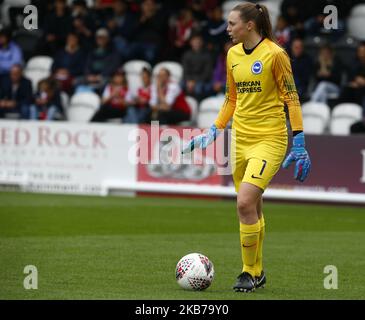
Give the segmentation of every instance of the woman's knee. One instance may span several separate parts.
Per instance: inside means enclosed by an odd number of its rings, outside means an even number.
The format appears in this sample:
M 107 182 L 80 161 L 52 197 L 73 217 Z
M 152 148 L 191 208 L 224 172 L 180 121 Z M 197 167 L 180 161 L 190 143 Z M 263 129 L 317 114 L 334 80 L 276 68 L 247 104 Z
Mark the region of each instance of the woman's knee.
M 244 216 L 251 215 L 256 209 L 256 204 L 258 204 L 254 201 L 253 201 L 247 197 L 238 197 L 237 202 L 237 207 L 238 213 L 240 216 Z

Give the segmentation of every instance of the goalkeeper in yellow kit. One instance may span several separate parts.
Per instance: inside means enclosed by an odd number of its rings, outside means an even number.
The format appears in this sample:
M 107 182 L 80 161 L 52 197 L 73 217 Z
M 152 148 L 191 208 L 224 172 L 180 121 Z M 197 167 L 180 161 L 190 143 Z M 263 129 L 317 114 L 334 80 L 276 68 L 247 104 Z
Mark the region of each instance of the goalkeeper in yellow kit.
M 183 153 L 191 152 L 195 148 L 206 148 L 208 144 L 212 143 L 233 116 L 232 130 L 233 128 L 231 155 L 232 173 L 237 196 L 237 209 L 240 225 L 240 235 L 243 269 L 234 286 L 234 291 L 250 292 L 265 285 L 266 281 L 262 260 L 262 252 L 265 229 L 265 223 L 262 211 L 262 194 L 282 163 L 285 169 L 292 161 L 296 163 L 294 177 L 303 182 L 310 170 L 311 163 L 305 148 L 301 109 L 293 77 L 289 59 L 285 51 L 275 43 L 267 8 L 260 4 L 245 3 L 235 7 L 229 14 L 227 31 L 235 44 L 227 53 L 227 78 L 226 99 L 214 123 L 207 133 L 193 138 L 188 145 L 184 147 Z M 288 108 L 290 122 L 293 134 L 293 145 L 287 158 L 283 161 L 287 147 L 287 132 L 284 102 Z

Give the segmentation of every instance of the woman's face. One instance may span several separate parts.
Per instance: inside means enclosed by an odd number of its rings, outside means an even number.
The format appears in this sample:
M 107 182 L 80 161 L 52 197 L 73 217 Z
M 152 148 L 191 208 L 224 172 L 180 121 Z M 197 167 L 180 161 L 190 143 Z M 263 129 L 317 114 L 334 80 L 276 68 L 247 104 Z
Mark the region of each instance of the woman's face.
M 304 51 L 304 46 L 302 41 L 298 39 L 296 40 L 294 40 L 291 47 L 292 54 L 294 57 L 298 57 L 302 55 Z
M 8 38 L 4 35 L 0 35 L 0 46 L 7 45 L 9 41 L 8 42 Z
M 228 17 L 228 22 L 227 31 L 234 44 L 242 42 L 248 35 L 252 22 L 248 22 L 246 23 L 241 20 L 239 11 L 231 11 Z
M 169 76 L 168 72 L 164 69 L 161 69 L 158 74 L 158 80 L 159 80 L 161 84 L 166 84 L 169 80 Z
M 328 48 L 322 48 L 320 51 L 320 56 L 324 57 L 323 58 L 327 60 L 331 60 L 332 58 L 332 51 Z
M 142 80 L 144 84 L 145 85 L 149 85 L 151 81 L 150 82 L 151 78 L 151 77 L 149 73 L 145 71 L 143 71 L 142 74 Z
M 122 86 L 124 83 L 124 76 L 120 74 L 116 74 L 118 75 L 114 75 L 113 80 L 113 84 L 118 86 Z
M 39 86 L 39 91 L 42 93 L 48 93 L 50 90 L 50 88 L 47 82 L 41 82 Z
M 79 43 L 77 36 L 73 35 L 74 34 L 69 34 L 67 37 L 67 44 L 70 46 L 74 47 L 78 46 L 78 41 Z
M 359 59 L 362 63 L 365 63 L 365 45 L 361 45 L 357 50 L 357 55 Z

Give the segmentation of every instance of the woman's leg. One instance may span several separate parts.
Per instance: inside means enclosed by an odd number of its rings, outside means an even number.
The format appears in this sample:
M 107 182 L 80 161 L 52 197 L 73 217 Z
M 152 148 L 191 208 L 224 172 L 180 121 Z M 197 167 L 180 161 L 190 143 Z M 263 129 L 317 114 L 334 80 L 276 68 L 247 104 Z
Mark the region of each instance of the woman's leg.
M 252 224 L 257 223 L 258 219 L 257 205 L 261 197 L 262 193 L 262 189 L 250 183 L 243 182 L 240 186 L 237 197 L 237 207 L 238 215 L 240 223 L 251 225 Z
M 312 94 L 312 96 L 311 101 L 318 102 L 327 103 L 328 99 L 331 94 L 337 94 L 341 93 L 339 88 L 336 84 L 326 81 L 321 81 L 317 86 Z
M 259 240 L 257 254 L 255 271 L 256 281 L 260 281 L 259 287 L 260 286 L 262 286 L 266 283 L 261 283 L 262 281 L 266 281 L 263 271 L 263 245 L 265 233 L 265 222 L 263 214 L 263 201 L 262 196 L 258 199 L 257 206 L 256 205 L 258 217 L 260 223 L 260 227 Z M 258 286 L 258 283 L 256 283 L 256 286 Z
M 46 116 L 46 120 L 50 120 L 48 121 L 54 120 L 57 113 L 58 109 L 57 107 L 52 105 L 48 108 Z
M 32 120 L 37 120 L 39 117 L 38 109 L 36 105 L 32 105 L 30 106 L 29 115 L 29 119 Z
M 123 119 L 123 123 L 138 124 L 138 111 L 136 107 L 134 106 L 129 106 L 126 111 L 126 114 L 124 118 Z
M 248 159 L 243 172 L 243 176 L 239 187 L 237 199 L 237 206 L 240 223 L 240 234 L 243 265 L 243 271 L 234 287 L 235 291 L 242 291 L 249 292 L 261 286 L 265 283 L 265 276 L 262 270 L 262 245 L 264 237 L 265 227 L 262 211 L 262 194 L 273 177 L 280 167 L 286 151 L 287 138 L 284 136 L 268 141 L 260 141 L 252 145 L 248 145 L 242 144 L 242 149 L 245 154 L 245 158 Z
M 172 124 L 170 125 L 177 124 L 183 121 L 187 121 L 190 119 L 190 115 L 183 112 L 174 110 L 169 110 L 171 111 L 159 111 L 158 115 L 158 119 L 161 125 L 162 124 Z
M 240 186 L 237 198 L 237 208 L 240 225 L 240 234 L 243 265 L 243 272 L 249 272 L 253 278 L 256 274 L 255 269 L 260 229 L 260 224 L 258 219 L 257 204 L 262 194 L 262 190 L 258 187 L 249 183 L 243 182 Z
M 242 182 L 239 188 L 237 199 L 237 210 L 240 223 L 240 238 L 243 267 L 242 272 L 238 279 L 234 289 L 238 291 L 250 292 L 255 290 L 256 262 L 259 243 L 260 229 L 260 224 L 257 212 L 257 204 L 262 194 L 262 189 L 250 183 Z
M 100 107 L 100 108 L 93 116 L 90 121 L 91 122 L 104 122 L 109 119 L 114 118 L 121 118 L 125 116 L 125 109 L 120 109 L 114 108 L 108 105 L 104 105 Z
M 263 215 L 263 202 L 262 195 L 261 195 L 257 202 L 256 207 L 257 214 L 258 216 L 259 221 Z

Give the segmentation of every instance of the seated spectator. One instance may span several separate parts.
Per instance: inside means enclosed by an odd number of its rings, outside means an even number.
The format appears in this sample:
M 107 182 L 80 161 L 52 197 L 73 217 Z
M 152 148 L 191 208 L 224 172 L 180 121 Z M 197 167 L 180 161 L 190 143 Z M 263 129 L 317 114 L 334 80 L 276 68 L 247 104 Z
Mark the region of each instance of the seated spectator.
M 142 82 L 142 86 L 134 93 L 130 91 L 126 98 L 128 105 L 127 114 L 123 121 L 125 123 L 145 123 L 149 112 L 149 102 L 151 95 L 151 70 L 147 68 L 143 68 L 141 74 Z
M 126 98 L 128 91 L 127 79 L 124 72 L 118 71 L 114 73 L 114 74 L 109 84 L 107 84 L 103 92 L 102 97 L 101 106 L 99 110 L 98 109 L 92 118 L 90 122 L 104 122 L 109 119 L 114 118 L 118 118 L 122 119 L 126 115 L 126 111 L 127 107 Z
M 309 83 L 312 73 L 312 64 L 313 66 L 312 60 L 309 55 L 305 54 L 303 40 L 299 38 L 293 40 L 291 47 L 291 64 L 296 87 L 300 100 L 303 101 L 307 100 L 308 96 L 308 87 Z
M 148 118 L 148 122 L 153 121 L 159 121 L 160 124 L 176 124 L 180 122 L 190 120 L 190 108 L 186 100 L 183 92 L 177 83 L 170 81 L 170 74 L 169 70 L 165 68 L 161 68 L 157 76 L 156 83 L 152 85 L 150 104 L 150 113 Z
M 54 3 L 54 10 L 46 15 L 43 28 L 44 32 L 44 39 L 42 51 L 45 54 L 53 56 L 57 50 L 61 49 L 65 45 L 66 35 L 72 31 L 72 20 L 71 16 L 67 7 L 66 0 L 56 0 Z
M 205 6 L 204 0 L 190 0 L 192 1 L 187 1 L 187 4 L 191 10 L 193 14 L 194 19 L 202 24 L 203 24 L 206 22 L 207 18 L 207 13 L 206 15 L 207 9 Z
M 193 17 L 192 11 L 188 8 L 185 8 L 180 11 L 176 20 L 172 22 L 172 24 L 170 27 L 169 34 L 171 49 L 170 57 L 176 61 L 180 61 L 183 53 L 188 49 L 189 45 L 189 40 L 191 35 L 194 28 L 196 28 L 197 24 Z
M 328 99 L 330 95 L 334 95 L 338 96 L 340 92 L 340 88 L 343 70 L 342 64 L 340 60 L 335 57 L 332 47 L 328 45 L 323 45 L 319 51 L 318 60 L 315 65 L 316 86 L 313 92 L 311 97 L 311 101 L 318 102 L 327 103 Z
M 111 44 L 108 31 L 104 28 L 100 28 L 96 33 L 96 48 L 89 53 L 86 64 L 86 73 L 85 80 L 86 84 L 99 91 L 104 86 L 108 79 L 117 69 L 119 65 L 119 60 L 118 55 Z
M 281 4 L 280 9 L 281 14 L 284 18 L 287 21 L 288 25 L 292 27 L 296 36 L 300 37 L 304 36 L 304 22 L 308 15 L 307 9 L 308 5 L 307 3 L 301 0 L 283 0 Z
M 287 22 L 283 16 L 278 16 L 275 31 L 275 36 L 279 45 L 280 45 L 287 50 L 291 40 L 291 29 Z
M 227 34 L 227 23 L 223 16 L 223 10 L 221 6 L 217 6 L 209 11 L 209 17 L 206 24 L 203 28 L 203 34 L 204 40 L 207 45 L 208 50 L 212 52 L 216 56 L 223 46 L 228 39 Z
M 114 0 L 95 0 L 95 9 L 98 10 L 112 9 L 113 7 Z
M 159 52 L 160 52 L 167 37 L 167 20 L 158 7 L 155 0 L 143 0 L 141 6 L 141 10 L 131 42 L 128 51 L 128 55 L 129 59 L 142 59 L 154 64 L 157 58 Z
M 34 103 L 30 108 L 30 119 L 35 120 L 56 120 L 63 112 L 62 104 L 60 94 L 57 85 L 57 81 L 51 78 L 47 78 L 40 81 L 38 85 L 38 90 L 35 96 Z
M 67 92 L 69 95 L 73 93 L 73 87 L 75 79 L 82 76 L 84 71 L 85 65 L 85 54 L 80 47 L 79 42 L 78 36 L 74 33 L 70 33 L 67 37 L 65 48 L 57 52 L 54 58 L 54 62 L 52 66 L 52 71 L 55 79 L 57 79 L 60 83 L 61 90 Z
M 212 85 L 213 94 L 216 94 L 225 93 L 226 83 L 226 77 L 227 73 L 226 66 L 226 59 L 228 51 L 232 46 L 232 42 L 226 42 L 224 46 L 224 52 L 223 52 L 218 56 L 215 67 L 213 72 L 213 76 Z
M 351 74 L 349 83 L 344 89 L 341 98 L 342 102 L 353 102 L 362 105 L 363 111 L 363 119 L 360 121 L 352 125 L 350 129 L 351 133 L 365 133 L 365 41 L 357 47 L 357 60 L 354 65 L 354 68 Z
M 23 71 L 21 65 L 16 64 L 11 67 L 9 77 L 4 78 L 0 86 L 0 118 L 3 118 L 5 113 L 15 113 L 20 114 L 22 119 L 29 119 L 29 114 L 30 106 L 32 102 L 33 95 L 32 90 L 32 84 L 30 80 L 26 79 L 23 75 Z
M 135 15 L 131 14 L 128 10 L 128 3 L 124 0 L 115 0 L 113 7 L 113 12 L 105 19 L 107 27 L 113 40 L 116 49 L 121 56 L 123 63 L 128 57 L 128 53 L 130 41 L 132 37 L 136 27 L 137 21 Z
M 72 4 L 72 16 L 73 22 L 72 22 L 74 33 L 78 35 L 79 39 L 79 43 L 82 48 L 86 50 L 92 49 L 92 45 L 93 35 L 95 31 L 95 25 L 93 17 L 90 12 L 88 8 L 85 0 L 74 0 Z
M 357 60 L 353 63 L 353 67 L 350 73 L 349 77 L 349 81 L 343 90 L 340 98 L 341 102 L 351 102 L 356 103 L 362 105 L 364 101 L 365 95 L 365 42 L 362 42 L 357 49 Z
M 12 41 L 11 35 L 11 31 L 8 29 L 2 29 L 0 32 L 0 78 L 9 74 L 11 67 L 15 64 L 21 65 L 23 62 L 23 57 L 22 52 L 20 48 L 16 43 Z
M 210 90 L 210 86 L 212 71 L 212 63 L 211 58 L 209 54 L 204 48 L 204 44 L 203 39 L 200 35 L 196 34 L 191 37 L 190 43 L 191 49 L 184 53 L 182 60 L 182 64 L 184 72 L 184 85 L 187 94 L 193 96 L 199 100 L 203 99 L 208 94 Z

